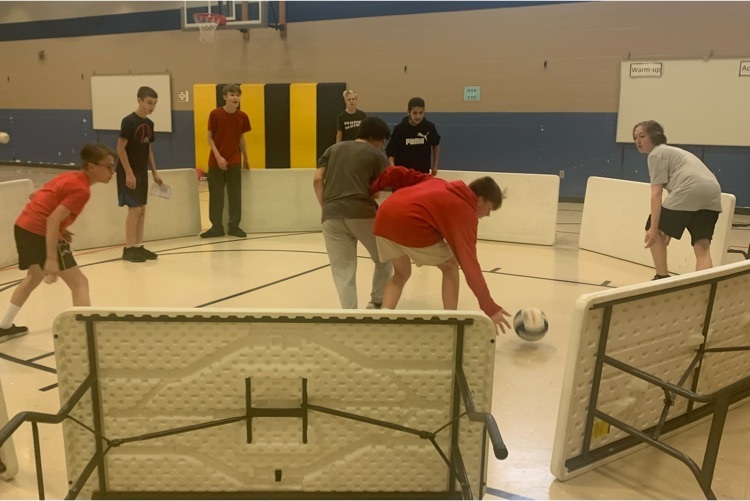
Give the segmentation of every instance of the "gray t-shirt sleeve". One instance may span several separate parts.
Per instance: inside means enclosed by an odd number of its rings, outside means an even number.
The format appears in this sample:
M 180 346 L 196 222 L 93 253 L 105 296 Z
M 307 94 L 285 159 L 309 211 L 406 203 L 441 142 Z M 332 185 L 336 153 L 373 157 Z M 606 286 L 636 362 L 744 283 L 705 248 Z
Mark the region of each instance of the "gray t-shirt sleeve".
M 654 152 L 648 156 L 648 167 L 651 185 L 662 184 L 666 185 L 669 181 L 669 174 L 667 162 L 660 152 Z
M 322 156 L 318 159 L 318 162 L 317 167 L 319 168 L 328 166 L 328 162 L 330 157 L 331 149 L 333 147 L 328 147 L 324 152 Z

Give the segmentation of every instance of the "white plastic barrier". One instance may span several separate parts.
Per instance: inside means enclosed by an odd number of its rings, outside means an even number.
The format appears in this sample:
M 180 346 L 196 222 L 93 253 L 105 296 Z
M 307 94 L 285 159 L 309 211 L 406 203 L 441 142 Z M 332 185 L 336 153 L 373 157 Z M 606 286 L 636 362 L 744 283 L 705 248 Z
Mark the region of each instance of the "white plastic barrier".
M 147 207 L 144 235 L 145 241 L 198 235 L 201 229 L 199 195 L 196 172 L 193 168 L 158 171 L 164 182 L 172 187 L 172 195 L 170 199 L 149 196 Z M 85 209 L 70 229 L 74 234 L 73 241 L 73 249 L 82 249 L 125 244 L 125 223 L 127 208 L 118 206 L 116 182 L 114 178 L 107 184 L 97 184 L 92 186 L 90 199 Z M 150 186 L 154 182 L 149 175 Z
M 588 250 L 648 266 L 653 266 L 653 261 L 649 249 L 644 248 L 645 223 L 650 211 L 649 203 L 651 190 L 649 183 L 636 182 L 597 177 L 590 177 L 587 184 L 580 234 L 579 247 Z M 736 200 L 734 195 L 722 193 L 722 212 L 717 222 L 711 247 L 711 254 L 714 266 L 726 263 L 732 219 Z M 668 267 L 670 272 L 682 274 L 695 270 L 695 255 L 691 245 L 689 234 L 686 230 L 681 240 L 672 239 L 668 247 Z
M 669 279 L 649 282 L 581 296 L 575 304 L 550 471 L 560 480 L 567 480 L 643 448 L 647 442 L 678 459 L 686 459 L 675 454 L 675 443 L 661 440 L 692 426 L 714 414 L 701 468 L 701 486 L 708 497 L 727 407 L 750 396 L 750 353 L 748 349 L 750 261 L 743 261 Z M 684 469 L 686 479 L 691 470 Z M 648 438 L 635 438 L 644 433 Z
M 0 448 L 0 463 L 3 463 L 0 467 L 0 480 L 10 480 L 16 476 L 18 469 L 17 457 L 16 455 L 12 438 L 10 438 Z M 2 382 L 0 379 L 0 430 L 8 423 L 8 418 L 3 391 Z
M 63 424 L 68 474 L 71 485 L 82 487 L 81 496 L 134 498 L 292 498 L 351 499 L 371 497 L 402 498 L 445 499 L 470 494 L 481 500 L 486 483 L 487 451 L 483 425 L 468 407 L 487 414 L 491 410 L 496 331 L 488 318 L 479 312 L 393 311 L 279 310 L 219 309 L 113 309 L 75 308 L 58 315 L 53 326 L 61 402 L 66 402 L 83 386 L 86 392 L 70 414 L 88 429 L 68 419 Z M 108 450 L 85 486 L 77 480 L 100 444 L 92 430 L 109 440 L 122 440 L 122 446 Z M 442 453 L 467 474 L 466 487 L 459 489 Z M 498 432 L 492 444 L 497 458 L 499 444 L 507 455 Z
M 15 245 L 14 228 L 15 221 L 28 201 L 30 195 L 34 190 L 34 186 L 31 180 L 25 179 L 5 182 L 0 183 L 0 199 L 2 202 L 2 208 L 0 211 L 0 239 L 3 243 L 0 247 L 0 267 L 8 266 L 18 262 L 18 257 Z
M 468 184 L 475 179 L 485 176 L 493 178 L 501 188 L 506 196 L 501 208 L 485 218 L 479 220 L 478 239 L 532 244 L 553 245 L 555 241 L 560 178 L 554 175 L 476 172 L 466 171 L 439 171 L 438 177 L 449 181 L 460 180 Z
M 549 245 L 554 244 L 559 193 L 559 177 L 551 175 L 517 174 L 455 171 L 441 171 L 439 177 L 450 181 L 461 180 L 468 183 L 481 176 L 491 176 L 507 194 L 502 209 L 479 221 L 479 239 Z M 320 231 L 321 210 L 314 193 L 312 181 L 314 169 L 252 169 L 243 172 L 242 199 L 242 216 L 241 227 L 249 232 Z M 225 202 L 225 223 L 227 218 Z
M 253 169 L 242 171 L 242 202 L 241 227 L 249 232 L 320 231 L 321 209 L 313 189 L 314 169 Z M 227 204 L 225 199 L 225 223 Z

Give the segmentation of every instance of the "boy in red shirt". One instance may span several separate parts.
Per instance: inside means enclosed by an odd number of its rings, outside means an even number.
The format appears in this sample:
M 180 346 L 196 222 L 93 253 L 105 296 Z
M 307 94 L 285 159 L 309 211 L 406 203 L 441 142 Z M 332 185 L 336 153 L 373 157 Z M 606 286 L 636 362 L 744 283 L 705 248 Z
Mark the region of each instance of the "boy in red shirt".
M 16 245 L 19 257 L 19 269 L 28 270 L 27 275 L 14 290 L 8 307 L 0 322 L 0 343 L 27 334 L 29 328 L 12 324 L 15 316 L 33 291 L 43 280 L 48 283 L 54 283 L 59 275 L 71 290 L 73 306 L 90 306 L 88 281 L 77 265 L 70 248 L 72 234 L 67 229 L 76 219 L 90 198 L 90 186 L 96 183 L 109 183 L 115 171 L 115 152 L 102 144 L 87 144 L 81 151 L 82 169 L 58 175 L 33 194 L 15 223 L 14 230 Z
M 238 85 L 228 84 L 223 87 L 222 94 L 226 105 L 215 109 L 209 114 L 207 139 L 211 150 L 208 163 L 209 205 L 209 217 L 212 227 L 200 235 L 203 239 L 224 236 L 223 218 L 224 194 L 226 186 L 229 217 L 227 234 L 242 238 L 247 235 L 239 226 L 241 215 L 241 168 L 249 169 L 249 165 L 244 134 L 252 129 L 247 115 L 239 109 L 241 90 Z
M 380 259 L 392 262 L 394 274 L 386 286 L 382 307 L 392 309 L 396 307 L 406 282 L 410 277 L 412 259 L 417 266 L 436 265 L 443 273 L 442 296 L 444 309 L 457 310 L 459 286 L 458 267 L 462 268 L 468 284 L 478 299 L 480 307 L 503 332 L 511 326 L 506 318 L 510 313 L 493 301 L 477 259 L 476 250 L 478 219 L 487 216 L 502 205 L 502 191 L 491 177 L 480 178 L 467 185 L 461 181 L 450 182 L 400 166 L 393 166 L 386 169 L 371 185 L 370 191 L 372 195 L 390 186 L 397 190 L 381 204 L 375 219 L 374 227 Z

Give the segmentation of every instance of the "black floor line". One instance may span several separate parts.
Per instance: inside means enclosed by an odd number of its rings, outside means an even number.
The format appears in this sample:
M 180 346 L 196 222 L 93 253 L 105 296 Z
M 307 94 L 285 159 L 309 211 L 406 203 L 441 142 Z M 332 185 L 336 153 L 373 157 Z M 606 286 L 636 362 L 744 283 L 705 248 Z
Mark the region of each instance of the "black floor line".
M 57 385 L 59 384 L 55 383 L 39 389 L 39 391 L 45 392 L 48 391 L 55 389 L 59 386 Z
M 316 233 L 321 233 L 316 231 L 308 231 L 304 232 L 283 233 L 253 237 L 249 237 L 242 239 L 234 238 L 230 240 L 210 241 L 205 241 L 194 244 L 168 249 L 160 250 L 159 254 L 172 251 L 220 243 L 227 243 L 236 242 L 242 240 L 255 240 L 272 238 L 290 236 L 304 235 Z M 78 266 L 81 268 L 123 260 L 120 258 L 114 258 L 81 265 Z M 19 279 L 13 281 L 0 284 L 0 293 L 12 287 L 14 287 L 24 279 Z M 207 253 L 212 251 L 203 251 Z
M 534 499 L 523 496 L 511 493 L 498 489 L 493 488 L 488 486 L 486 489 L 487 494 L 491 494 L 491 495 L 505 499 L 512 500 L 529 500 Z
M 41 359 L 46 358 L 50 356 L 54 355 L 55 352 L 53 351 L 48 353 L 31 358 L 25 361 L 30 362 L 34 362 Z
M 54 374 L 56 374 L 56 369 L 41 365 L 11 356 L 4 353 L 0 353 L 0 358 L 4 359 L 4 360 L 35 369 Z
M 329 267 L 331 264 L 326 264 L 279 280 L 250 289 L 203 304 L 195 306 L 195 308 L 202 308 L 208 306 L 230 299 L 262 289 L 280 283 Z
M 617 287 L 610 285 L 611 281 L 606 281 L 603 283 L 593 283 L 583 282 L 571 280 L 567 280 L 552 278 L 534 276 L 528 275 L 508 273 L 497 272 L 493 270 L 488 271 L 483 271 L 483 273 L 489 273 L 510 276 L 524 278 L 528 278 L 541 280 L 550 281 L 573 284 L 576 285 L 587 285 L 601 287 L 613 288 L 617 288 Z

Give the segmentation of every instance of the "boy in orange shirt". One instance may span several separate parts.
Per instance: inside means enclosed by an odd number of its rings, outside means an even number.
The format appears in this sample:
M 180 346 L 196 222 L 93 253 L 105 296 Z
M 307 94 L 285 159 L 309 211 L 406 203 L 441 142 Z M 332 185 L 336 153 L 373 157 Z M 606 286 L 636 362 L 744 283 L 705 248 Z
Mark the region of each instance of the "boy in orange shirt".
M 77 265 L 70 248 L 72 234 L 67 229 L 76 219 L 90 198 L 90 186 L 96 183 L 109 183 L 115 171 L 115 152 L 102 144 L 86 144 L 81 151 L 82 167 L 80 171 L 72 171 L 58 175 L 33 194 L 15 223 L 14 230 L 16 245 L 19 257 L 19 269 L 28 270 L 26 276 L 14 290 L 8 307 L 0 322 L 0 343 L 28 333 L 28 327 L 13 325 L 14 318 L 30 295 L 42 281 L 53 283 L 60 277 L 70 289 L 74 306 L 90 306 L 90 301 L 88 281 Z

